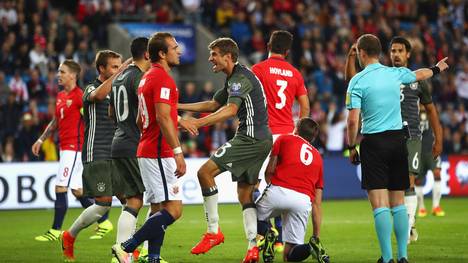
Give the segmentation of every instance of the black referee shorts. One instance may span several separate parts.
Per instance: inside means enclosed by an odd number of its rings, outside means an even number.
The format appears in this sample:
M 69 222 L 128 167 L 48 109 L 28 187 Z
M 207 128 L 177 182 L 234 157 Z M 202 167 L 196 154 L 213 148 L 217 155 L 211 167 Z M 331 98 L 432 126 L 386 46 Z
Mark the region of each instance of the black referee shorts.
M 362 177 L 361 188 L 368 190 L 378 189 L 399 190 L 406 190 L 409 186 L 409 176 L 407 156 L 408 156 L 403 130 L 392 130 L 379 133 L 371 134 L 365 134 L 360 146 Z

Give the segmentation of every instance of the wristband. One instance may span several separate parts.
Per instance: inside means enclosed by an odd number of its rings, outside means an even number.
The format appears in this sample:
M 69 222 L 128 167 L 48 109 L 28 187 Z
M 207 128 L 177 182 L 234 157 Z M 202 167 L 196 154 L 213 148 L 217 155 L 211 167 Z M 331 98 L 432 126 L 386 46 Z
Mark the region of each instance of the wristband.
M 177 116 L 177 120 L 178 122 L 183 118 L 181 116 Z
M 43 142 L 43 140 L 39 139 L 37 139 L 37 143 L 38 142 L 42 144 Z
M 432 70 L 433 76 L 434 76 L 440 73 L 441 71 L 439 67 L 437 66 L 433 66 L 428 69 Z
M 179 147 L 181 146 L 177 147 L 173 149 L 173 152 L 176 156 L 178 154 L 182 154 L 183 152 L 181 147 Z

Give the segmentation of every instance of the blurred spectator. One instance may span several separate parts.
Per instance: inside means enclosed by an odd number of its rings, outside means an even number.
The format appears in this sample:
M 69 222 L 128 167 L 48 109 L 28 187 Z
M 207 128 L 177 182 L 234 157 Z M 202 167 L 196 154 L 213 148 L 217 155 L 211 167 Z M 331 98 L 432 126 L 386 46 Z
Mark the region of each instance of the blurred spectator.
M 0 133 L 1 136 L 0 140 L 6 136 L 14 135 L 18 129 L 19 125 L 19 122 L 21 118 L 22 111 L 22 107 L 20 103 L 16 99 L 16 93 L 10 92 L 9 96 L 8 96 L 6 104 L 1 105 L 1 109 L 2 115 L 0 115 L 2 117 L 1 124 L 2 122 Z
M 457 75 L 456 73 L 455 86 L 457 87 L 457 91 L 458 95 L 465 107 L 465 108 L 468 107 L 468 63 L 465 59 L 462 64 L 462 69 L 458 71 Z
M 3 71 L 0 71 L 0 105 L 2 105 L 5 103 L 6 103 L 7 98 L 10 92 L 10 89 L 7 83 L 6 82 L 5 75 Z
M 31 150 L 32 146 L 40 135 L 37 125 L 35 125 L 32 114 L 28 112 L 23 115 L 22 120 L 22 125 L 19 131 L 16 136 L 15 140 L 16 148 L 16 155 L 20 161 L 32 161 L 36 159 Z
M 184 87 L 183 93 L 180 99 L 180 102 L 183 103 L 193 103 L 198 102 L 200 101 L 200 97 L 198 93 L 194 82 L 187 82 Z
M 18 161 L 17 157 L 16 159 L 15 151 L 14 138 L 13 136 L 8 136 L 10 137 L 7 137 L 4 144 L 3 151 L 1 156 L 2 162 L 9 163 Z
M 28 92 L 27 87 L 20 74 L 20 70 L 16 70 L 14 75 L 11 79 L 9 83 L 10 90 L 16 95 L 16 101 L 22 102 L 26 102 L 29 100 L 29 96 Z
M 32 69 L 30 75 L 30 79 L 27 83 L 28 92 L 30 99 L 35 99 L 41 101 L 41 102 L 45 100 L 46 95 L 46 91 L 45 84 L 40 78 L 40 74 L 38 70 L 39 69 Z

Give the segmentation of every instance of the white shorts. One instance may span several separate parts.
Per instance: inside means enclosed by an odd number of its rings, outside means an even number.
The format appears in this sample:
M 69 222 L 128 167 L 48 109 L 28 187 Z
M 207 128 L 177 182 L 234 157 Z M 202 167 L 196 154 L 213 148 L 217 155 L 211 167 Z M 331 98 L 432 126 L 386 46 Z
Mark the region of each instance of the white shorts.
M 256 201 L 257 211 L 257 218 L 262 221 L 266 221 L 277 216 L 281 215 L 282 221 L 283 241 L 294 244 L 303 244 L 307 226 L 308 218 L 312 208 L 310 197 L 302 193 L 282 187 L 274 185 L 269 185 L 265 190 L 261 197 Z
M 142 180 L 146 190 L 145 194 L 147 203 L 158 203 L 171 200 L 182 200 L 181 190 L 179 186 L 179 181 L 175 174 L 176 168 L 176 163 L 174 158 L 162 158 L 158 159 L 148 158 L 138 158 L 138 159 Z
M 82 188 L 82 178 L 83 166 L 81 156 L 81 152 L 74 151 L 68 150 L 61 150 L 60 153 L 59 169 L 56 178 L 55 186 L 59 186 L 68 187 L 72 189 L 78 189 Z

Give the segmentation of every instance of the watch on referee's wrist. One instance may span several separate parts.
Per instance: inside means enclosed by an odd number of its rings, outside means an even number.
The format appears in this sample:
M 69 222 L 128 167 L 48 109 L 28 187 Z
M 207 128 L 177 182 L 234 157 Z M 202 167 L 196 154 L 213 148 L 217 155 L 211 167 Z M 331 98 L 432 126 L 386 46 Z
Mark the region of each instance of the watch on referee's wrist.
M 357 149 L 356 148 L 356 144 L 352 145 L 350 145 L 346 148 L 349 150 Z

